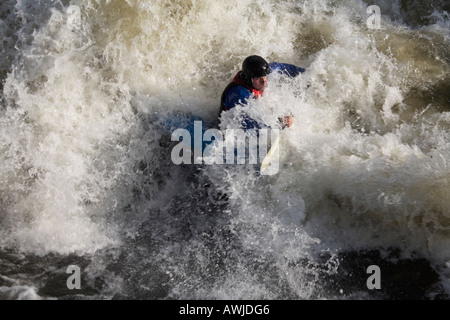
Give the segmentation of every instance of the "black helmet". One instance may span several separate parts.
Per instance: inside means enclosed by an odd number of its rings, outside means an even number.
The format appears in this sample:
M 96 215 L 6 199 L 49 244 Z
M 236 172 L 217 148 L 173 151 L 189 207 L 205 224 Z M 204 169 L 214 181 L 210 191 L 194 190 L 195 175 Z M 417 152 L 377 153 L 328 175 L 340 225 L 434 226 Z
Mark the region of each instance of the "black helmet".
M 259 56 L 255 55 L 248 57 L 244 60 L 242 66 L 243 75 L 249 79 L 256 77 L 260 77 L 268 75 L 270 73 L 270 69 L 269 65 L 266 60 Z

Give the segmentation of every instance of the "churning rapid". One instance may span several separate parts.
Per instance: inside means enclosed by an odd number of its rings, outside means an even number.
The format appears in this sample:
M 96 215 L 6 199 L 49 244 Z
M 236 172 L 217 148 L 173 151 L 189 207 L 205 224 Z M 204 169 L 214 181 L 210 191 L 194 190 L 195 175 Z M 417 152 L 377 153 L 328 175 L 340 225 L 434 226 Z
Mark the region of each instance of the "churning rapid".
M 449 298 L 450 291 L 450 7 L 447 1 L 324 0 L 258 1 L 157 0 L 79 0 L 65 1 L 3 0 L 0 9 L 1 58 L 0 133 L 0 298 L 11 299 L 360 299 Z M 282 132 L 279 173 L 261 177 L 250 165 L 175 165 L 171 159 L 171 134 L 160 121 L 192 115 L 211 123 L 218 117 L 221 92 L 240 68 L 244 58 L 257 53 L 268 61 L 291 63 L 307 70 L 294 79 L 271 75 L 264 96 L 247 107 L 263 120 L 292 112 L 296 123 Z M 379 266 L 381 289 L 368 288 L 368 266 Z M 80 267 L 80 289 L 68 288 L 68 266 Z M 221 128 L 236 125 L 236 116 L 223 117 Z

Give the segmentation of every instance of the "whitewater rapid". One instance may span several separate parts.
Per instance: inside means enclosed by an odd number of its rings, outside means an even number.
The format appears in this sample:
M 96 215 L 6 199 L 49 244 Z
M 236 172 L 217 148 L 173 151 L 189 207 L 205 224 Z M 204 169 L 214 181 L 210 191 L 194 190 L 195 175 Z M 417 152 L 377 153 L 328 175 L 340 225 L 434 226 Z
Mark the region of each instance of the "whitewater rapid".
M 149 2 L 133 0 L 50 1 L 7 0 L 0 7 L 0 33 L 2 37 L 0 128 L 0 228 L 1 296 L 11 299 L 72 296 L 65 286 L 67 265 L 82 266 L 85 298 L 265 299 L 368 298 L 367 287 L 330 288 L 329 277 L 339 275 L 347 252 L 380 252 L 381 260 L 425 259 L 440 278 L 426 295 L 450 294 L 450 168 L 450 77 L 450 29 L 449 8 L 445 1 L 340 1 L 155 1 Z M 209 165 L 175 165 L 171 160 L 170 135 L 159 122 L 190 114 L 210 123 L 218 120 L 220 94 L 241 66 L 243 58 L 256 53 L 270 61 L 285 62 L 306 68 L 305 74 L 293 79 L 271 74 L 264 97 L 248 104 L 247 111 L 268 124 L 282 114 L 293 114 L 296 123 L 282 132 L 279 172 L 274 176 L 259 177 L 251 166 Z M 237 111 L 222 116 L 221 128 L 234 127 L 237 122 Z M 27 264 L 43 271 L 38 276 L 33 268 L 20 275 L 15 267 Z M 361 258 L 354 270 L 367 268 Z M 379 16 L 368 7 L 373 5 L 381 11 Z

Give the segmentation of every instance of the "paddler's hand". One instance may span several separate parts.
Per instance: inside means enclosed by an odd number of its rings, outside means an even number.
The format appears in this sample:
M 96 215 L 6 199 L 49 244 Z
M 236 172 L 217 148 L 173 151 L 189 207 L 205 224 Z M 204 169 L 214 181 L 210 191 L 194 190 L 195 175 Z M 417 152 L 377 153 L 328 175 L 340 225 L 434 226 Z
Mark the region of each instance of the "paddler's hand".
M 280 121 L 282 125 L 282 129 L 285 129 L 287 127 L 293 126 L 292 125 L 294 121 L 293 117 L 289 115 L 289 116 L 280 117 L 279 120 Z

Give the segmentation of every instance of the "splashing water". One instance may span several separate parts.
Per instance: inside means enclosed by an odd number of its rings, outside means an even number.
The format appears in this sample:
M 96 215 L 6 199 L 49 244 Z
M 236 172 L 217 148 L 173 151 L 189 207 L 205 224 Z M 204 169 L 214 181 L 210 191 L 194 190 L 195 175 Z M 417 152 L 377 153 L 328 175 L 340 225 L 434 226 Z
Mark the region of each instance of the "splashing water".
M 47 1 L 7 0 L 0 7 L 2 43 L 0 114 L 0 235 L 1 295 L 9 299 L 59 297 L 71 298 L 75 294 L 65 287 L 67 265 L 76 264 L 83 269 L 83 297 L 119 298 L 258 299 L 373 298 L 375 293 L 341 278 L 347 257 L 356 254 L 354 268 L 364 270 L 375 261 L 386 269 L 412 259 L 426 259 L 425 273 L 433 280 L 425 290 L 414 288 L 419 298 L 449 295 L 450 231 L 450 169 L 450 97 L 449 8 L 445 1 L 373 1 L 380 10 L 379 27 L 370 28 L 367 3 L 357 0 L 337 1 L 153 1 Z M 267 122 L 289 112 L 295 116 L 294 126 L 282 132 L 281 168 L 276 176 L 260 177 L 248 166 L 175 166 L 170 159 L 171 144 L 157 119 L 192 114 L 210 122 L 218 118 L 220 95 L 247 55 L 258 54 L 270 61 L 287 62 L 306 68 L 305 74 L 293 79 L 271 74 L 265 95 L 247 107 Z M 224 115 L 222 126 L 233 126 L 233 117 Z M 24 276 L 17 271 L 17 265 L 27 265 Z M 380 296 L 401 298 L 393 290 Z

